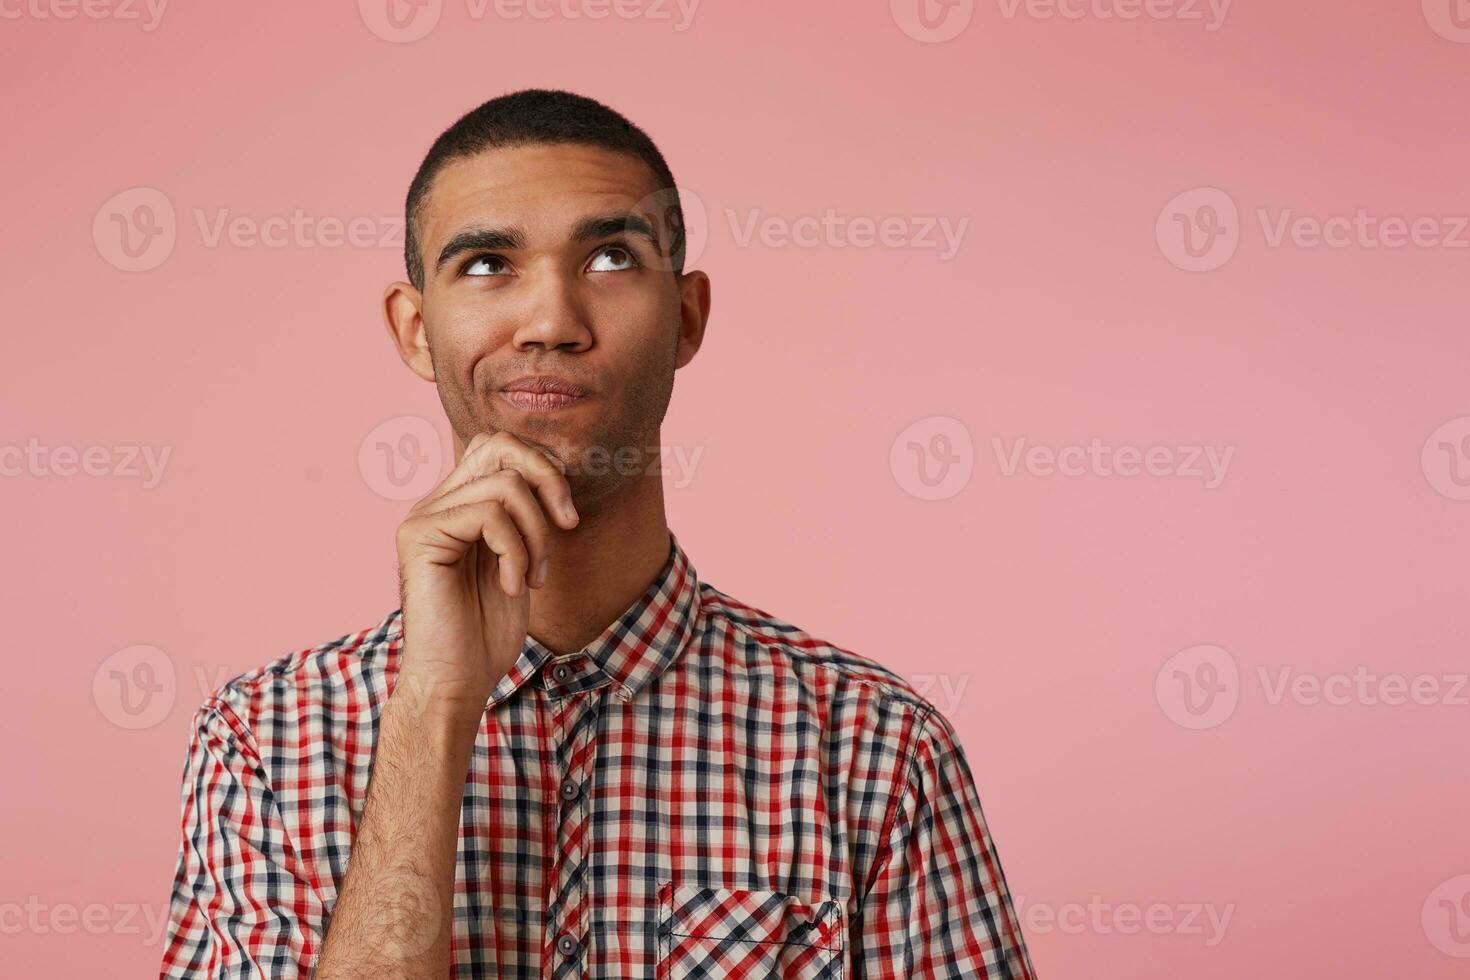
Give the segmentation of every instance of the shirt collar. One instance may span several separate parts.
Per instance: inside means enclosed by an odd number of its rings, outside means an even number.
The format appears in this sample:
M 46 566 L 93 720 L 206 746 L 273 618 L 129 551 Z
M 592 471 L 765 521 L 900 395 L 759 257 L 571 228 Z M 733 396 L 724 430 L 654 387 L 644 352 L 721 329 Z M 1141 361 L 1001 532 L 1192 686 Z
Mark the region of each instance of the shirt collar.
M 553 697 L 611 684 L 613 695 L 626 703 L 676 659 L 693 635 L 698 617 L 700 585 L 695 568 L 670 529 L 668 555 L 664 565 L 641 596 L 596 638 L 577 652 L 559 656 L 528 634 L 519 657 L 491 694 L 487 707 L 499 704 L 534 677 Z

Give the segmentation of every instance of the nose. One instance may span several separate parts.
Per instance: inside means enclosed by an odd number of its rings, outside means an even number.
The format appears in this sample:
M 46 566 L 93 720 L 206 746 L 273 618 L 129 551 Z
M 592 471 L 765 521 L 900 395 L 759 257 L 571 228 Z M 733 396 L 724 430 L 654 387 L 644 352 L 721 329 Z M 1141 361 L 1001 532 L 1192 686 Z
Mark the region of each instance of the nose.
M 549 271 L 536 277 L 524 292 L 527 302 L 522 321 L 514 332 L 514 345 L 518 351 L 539 347 L 549 350 L 560 348 L 576 351 L 586 350 L 592 344 L 592 335 L 574 284 L 564 276 Z

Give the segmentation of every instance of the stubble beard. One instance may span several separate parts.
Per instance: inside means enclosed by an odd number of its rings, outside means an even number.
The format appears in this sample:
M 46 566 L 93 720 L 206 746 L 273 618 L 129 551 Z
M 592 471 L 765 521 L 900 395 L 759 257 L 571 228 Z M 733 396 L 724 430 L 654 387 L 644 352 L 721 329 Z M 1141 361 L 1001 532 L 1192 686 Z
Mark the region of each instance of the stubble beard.
M 661 424 L 671 398 L 675 371 L 674 351 L 658 351 L 659 364 L 651 365 L 628 382 L 625 399 L 620 405 L 595 404 L 585 410 L 592 422 L 570 429 L 565 421 L 531 415 L 513 423 L 509 418 L 510 408 L 497 404 L 498 396 L 493 390 L 469 398 L 457 383 L 442 382 L 438 385 L 441 404 L 462 447 L 478 433 L 504 430 L 561 463 L 579 511 L 605 507 L 636 486 L 638 478 L 659 478 Z M 615 393 L 600 393 L 598 402 Z

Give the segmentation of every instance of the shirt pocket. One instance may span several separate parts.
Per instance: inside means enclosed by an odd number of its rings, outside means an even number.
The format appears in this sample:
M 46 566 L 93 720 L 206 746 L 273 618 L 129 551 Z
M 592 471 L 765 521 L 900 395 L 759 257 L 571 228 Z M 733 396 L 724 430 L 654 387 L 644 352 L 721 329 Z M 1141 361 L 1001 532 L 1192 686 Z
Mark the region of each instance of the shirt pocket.
M 744 980 L 820 980 L 825 977 L 840 980 L 843 972 L 844 910 L 837 900 L 802 901 L 778 892 L 714 888 L 666 882 L 659 887 L 657 980 L 706 980 L 713 977 L 738 977 Z

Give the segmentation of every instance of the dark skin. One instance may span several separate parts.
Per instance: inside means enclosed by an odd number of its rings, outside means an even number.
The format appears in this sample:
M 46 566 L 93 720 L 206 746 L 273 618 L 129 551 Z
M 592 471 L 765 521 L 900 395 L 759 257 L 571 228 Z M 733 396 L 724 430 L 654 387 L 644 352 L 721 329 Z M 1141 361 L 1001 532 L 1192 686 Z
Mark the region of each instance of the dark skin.
M 660 425 L 670 400 L 675 370 L 691 362 L 701 345 L 710 307 L 710 280 L 704 272 L 672 273 L 666 253 L 671 235 L 660 214 L 646 206 L 655 189 L 653 174 L 640 159 L 592 147 L 556 144 L 494 150 L 447 164 L 433 180 L 418 226 L 425 273 L 423 292 L 402 281 L 384 291 L 385 321 L 402 359 L 419 376 L 435 383 L 453 432 L 457 460 L 476 433 L 506 432 L 564 463 L 581 522 L 575 535 L 552 534 L 548 582 L 532 602 L 530 633 L 559 653 L 577 649 L 592 639 L 635 598 L 663 561 L 666 549 L 662 479 L 639 477 L 656 459 L 622 468 L 607 463 L 622 446 L 641 453 L 658 445 Z M 566 376 L 593 391 L 577 408 L 550 414 L 524 413 L 493 396 L 494 388 L 518 376 L 543 373 Z M 621 220 L 595 237 L 578 237 L 579 226 L 596 218 L 624 218 L 631 214 L 657 239 L 625 231 Z M 484 249 L 467 246 L 469 232 L 519 231 L 519 248 Z
M 518 656 L 528 632 L 557 654 L 576 651 L 598 636 L 649 586 L 667 558 L 669 542 L 656 452 L 676 370 L 689 363 L 701 345 L 710 305 L 709 278 L 701 272 L 673 273 L 666 252 L 670 239 L 651 171 L 638 158 L 580 145 L 536 145 L 492 150 L 447 164 L 432 182 L 417 228 L 426 276 L 423 289 L 398 281 L 384 291 L 385 322 L 401 358 L 418 376 L 435 383 L 454 434 L 456 466 L 441 484 L 413 506 L 396 535 L 405 626 L 403 654 L 392 694 L 383 707 L 367 799 L 315 977 L 446 977 L 459 817 L 468 765 L 489 695 Z M 530 373 L 566 377 L 589 391 L 575 403 L 549 412 L 519 408 L 499 392 L 502 385 Z M 608 461 L 624 449 L 654 455 L 620 467 Z

